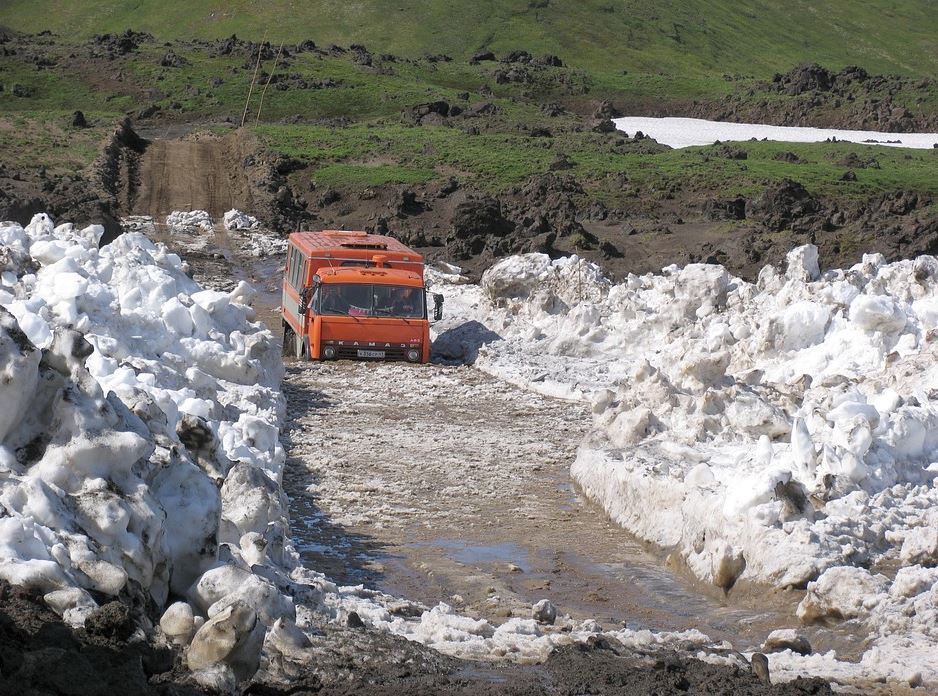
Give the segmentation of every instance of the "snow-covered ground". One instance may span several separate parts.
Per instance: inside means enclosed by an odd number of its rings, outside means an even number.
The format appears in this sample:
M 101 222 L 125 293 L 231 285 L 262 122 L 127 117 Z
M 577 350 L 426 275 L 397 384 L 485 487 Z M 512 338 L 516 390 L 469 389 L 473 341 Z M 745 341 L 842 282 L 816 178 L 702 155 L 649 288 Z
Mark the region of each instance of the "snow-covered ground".
M 554 625 L 517 617 L 497 626 L 439 605 L 415 617 L 395 614 L 397 599 L 360 587 L 338 587 L 317 571 L 302 566 L 292 545 L 282 484 L 284 454 L 279 438 L 284 412 L 279 386 L 283 367 L 272 334 L 253 320 L 253 288 L 242 282 L 229 292 L 202 289 L 186 275 L 182 259 L 133 230 L 99 249 L 102 227 L 55 226 L 46 215 L 37 215 L 25 229 L 11 222 L 0 225 L 0 578 L 35 589 L 69 623 L 80 626 L 102 597 L 121 597 L 137 607 L 154 606 L 162 610 L 158 633 L 185 648 L 188 665 L 203 683 L 228 690 L 263 666 L 272 680 L 316 659 L 309 642 L 322 622 L 346 623 L 353 611 L 370 627 L 397 634 L 458 656 L 538 661 L 556 646 L 586 639 L 600 632 L 595 623 L 558 620 Z M 603 634 L 631 646 L 677 648 L 732 663 L 737 658 L 702 652 L 710 641 L 698 631 L 659 634 L 624 629 Z M 150 629 L 142 611 L 136 619 Z
M 932 149 L 938 142 L 938 133 L 890 133 L 871 131 L 774 126 L 770 125 L 724 122 L 690 118 L 623 117 L 613 120 L 618 129 L 632 135 L 639 131 L 670 147 L 679 148 L 712 144 L 718 141 L 744 141 L 752 139 L 803 143 L 833 140 L 921 149 Z
M 832 654 L 804 658 L 789 651 L 771 655 L 772 672 L 809 669 L 822 675 L 938 682 L 938 445 L 938 261 L 930 256 L 889 264 L 874 254 L 850 269 L 819 272 L 815 247 L 792 250 L 785 271 L 766 266 L 754 284 L 730 276 L 722 267 L 698 264 L 610 283 L 595 266 L 575 257 L 553 261 L 539 253 L 507 258 L 486 271 L 479 286 L 457 283 L 454 274 L 434 274 L 452 318 L 437 327 L 439 352 L 545 394 L 591 401 L 595 423 L 570 470 L 576 482 L 619 523 L 641 538 L 675 550 L 696 576 L 725 589 L 747 582 L 808 589 L 797 614 L 803 622 L 856 619 L 874 639 L 858 666 L 836 661 Z

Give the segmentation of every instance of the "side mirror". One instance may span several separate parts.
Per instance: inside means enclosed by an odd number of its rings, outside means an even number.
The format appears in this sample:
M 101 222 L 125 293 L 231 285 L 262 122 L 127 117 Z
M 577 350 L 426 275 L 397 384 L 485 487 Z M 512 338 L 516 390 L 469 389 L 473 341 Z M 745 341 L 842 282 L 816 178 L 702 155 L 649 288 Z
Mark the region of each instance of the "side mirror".
M 443 307 L 444 299 L 443 295 L 436 293 L 433 294 L 434 306 L 434 321 L 438 321 L 442 319 L 443 313 Z
M 301 315 L 306 313 L 313 290 L 313 286 L 308 286 L 301 291 L 300 296 L 299 312 Z

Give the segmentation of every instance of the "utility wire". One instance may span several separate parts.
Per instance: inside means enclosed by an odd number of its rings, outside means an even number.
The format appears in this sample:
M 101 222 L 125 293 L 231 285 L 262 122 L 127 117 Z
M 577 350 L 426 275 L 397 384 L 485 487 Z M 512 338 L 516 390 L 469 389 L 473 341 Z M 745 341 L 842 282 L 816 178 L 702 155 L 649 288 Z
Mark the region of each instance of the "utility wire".
M 261 114 L 265 96 L 268 88 L 276 71 L 279 60 L 282 54 L 282 50 L 285 43 L 282 41 L 278 50 L 278 52 L 274 62 L 274 66 L 268 78 L 263 90 L 260 100 L 260 102 L 256 117 L 255 126 L 259 125 L 259 119 Z
M 257 61 L 248 94 L 240 125 L 240 127 L 244 127 L 249 106 L 250 99 L 252 95 L 257 76 L 261 62 L 262 53 L 264 45 L 266 42 L 266 32 L 264 38 L 259 46 Z

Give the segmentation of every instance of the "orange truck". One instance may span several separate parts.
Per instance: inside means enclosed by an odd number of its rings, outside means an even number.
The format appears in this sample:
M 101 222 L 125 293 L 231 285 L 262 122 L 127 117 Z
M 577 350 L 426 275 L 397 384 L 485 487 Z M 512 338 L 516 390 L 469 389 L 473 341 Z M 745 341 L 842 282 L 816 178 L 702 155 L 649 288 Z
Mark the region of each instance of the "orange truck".
M 393 238 L 356 231 L 297 232 L 289 236 L 281 306 L 285 355 L 314 359 L 402 360 L 414 363 L 427 363 L 430 356 L 429 320 L 427 306 L 428 288 L 424 278 L 424 262 L 422 256 Z M 442 314 L 442 295 L 433 294 L 433 318 L 438 321 Z

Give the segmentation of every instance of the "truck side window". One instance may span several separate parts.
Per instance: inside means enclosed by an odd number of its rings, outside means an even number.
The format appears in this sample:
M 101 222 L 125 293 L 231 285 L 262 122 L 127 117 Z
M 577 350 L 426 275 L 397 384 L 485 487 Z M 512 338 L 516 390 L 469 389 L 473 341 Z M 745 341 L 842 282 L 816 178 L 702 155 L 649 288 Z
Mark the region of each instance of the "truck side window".
M 295 288 L 294 276 L 297 264 L 297 258 L 298 254 L 296 248 L 291 246 L 288 257 L 288 262 L 287 277 L 290 285 Z
M 291 250 L 289 264 L 289 277 L 291 286 L 298 291 L 302 289 L 302 285 L 305 273 L 305 255 L 298 249 L 294 247 Z

